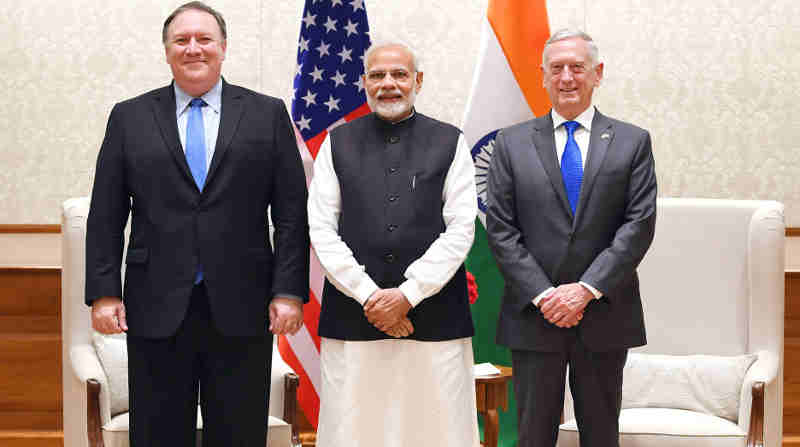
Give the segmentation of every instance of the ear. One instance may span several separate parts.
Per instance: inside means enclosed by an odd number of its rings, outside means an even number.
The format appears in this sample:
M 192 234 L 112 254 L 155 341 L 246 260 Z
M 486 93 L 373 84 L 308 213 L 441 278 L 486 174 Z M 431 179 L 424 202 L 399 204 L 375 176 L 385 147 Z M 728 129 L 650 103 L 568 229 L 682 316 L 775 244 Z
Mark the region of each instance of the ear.
M 416 74 L 416 81 L 415 92 L 417 93 L 419 92 L 421 88 L 423 83 L 424 73 L 420 71 L 419 70 Z
M 220 45 L 222 50 L 221 61 L 225 60 L 226 53 L 227 47 L 227 39 L 223 39 Z
M 547 87 L 547 83 L 546 76 L 545 67 L 542 65 L 540 65 L 540 69 L 542 74 L 542 85 L 545 89 Z
M 602 80 L 604 71 L 604 65 L 603 63 L 599 63 L 594 67 L 596 78 L 596 84 L 599 85 L 601 80 Z

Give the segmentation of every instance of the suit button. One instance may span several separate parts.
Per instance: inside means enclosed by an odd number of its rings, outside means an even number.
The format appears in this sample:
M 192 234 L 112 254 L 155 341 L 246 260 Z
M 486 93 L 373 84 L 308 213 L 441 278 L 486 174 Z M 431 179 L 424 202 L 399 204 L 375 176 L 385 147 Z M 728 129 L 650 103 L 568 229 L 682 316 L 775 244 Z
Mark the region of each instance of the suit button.
M 390 224 L 387 228 L 388 231 L 391 232 L 395 231 L 397 229 L 397 225 L 393 224 Z
M 391 253 L 389 253 L 384 256 L 385 263 L 393 263 L 395 259 L 394 255 Z
M 392 167 L 388 169 L 389 174 L 396 174 L 398 172 L 398 168 L 394 167 Z
M 391 136 L 388 140 L 388 141 L 390 144 L 394 144 L 398 142 L 399 141 L 399 137 L 397 136 Z
M 398 196 L 394 195 L 392 195 L 388 197 L 388 201 L 390 202 L 394 202 L 398 200 Z

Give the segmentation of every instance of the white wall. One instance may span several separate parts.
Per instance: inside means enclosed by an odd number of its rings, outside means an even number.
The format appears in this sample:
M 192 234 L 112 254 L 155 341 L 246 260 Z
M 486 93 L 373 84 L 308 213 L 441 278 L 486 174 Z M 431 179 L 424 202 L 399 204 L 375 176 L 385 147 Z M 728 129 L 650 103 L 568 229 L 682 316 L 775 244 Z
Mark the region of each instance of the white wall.
M 552 0 L 548 2 L 551 30 L 568 25 L 583 27 L 596 39 L 606 63 L 606 79 L 596 94 L 596 105 L 606 114 L 636 123 L 652 131 L 661 195 L 780 200 L 787 205 L 787 224 L 800 227 L 800 129 L 798 91 L 800 76 L 799 3 L 791 0 L 646 1 L 642 0 Z M 0 13 L 0 155 L 0 223 L 58 224 L 60 203 L 67 198 L 90 193 L 94 164 L 109 112 L 115 102 L 169 83 L 170 75 L 160 40 L 161 23 L 179 1 L 39 0 L 35 2 L 3 2 Z M 373 37 L 390 32 L 416 45 L 423 57 L 426 82 L 417 104 L 419 111 L 460 125 L 476 59 L 480 25 L 488 0 L 365 0 Z M 289 100 L 302 0 L 220 0 L 209 2 L 225 15 L 229 29 L 229 49 L 223 72 L 229 81 Z

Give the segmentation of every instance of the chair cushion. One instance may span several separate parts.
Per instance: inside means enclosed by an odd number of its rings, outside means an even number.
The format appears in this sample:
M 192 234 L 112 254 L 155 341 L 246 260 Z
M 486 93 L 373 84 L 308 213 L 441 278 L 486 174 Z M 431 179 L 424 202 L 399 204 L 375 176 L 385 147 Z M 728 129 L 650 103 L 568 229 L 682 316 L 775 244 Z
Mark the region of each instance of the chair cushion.
M 105 335 L 92 331 L 92 342 L 103 369 L 108 379 L 110 402 L 110 411 L 112 416 L 127 412 L 129 408 L 128 400 L 129 396 L 128 381 L 128 364 L 126 338 L 124 334 L 118 335 Z
M 746 372 L 757 357 L 756 355 L 728 356 L 715 356 L 699 355 L 679 356 L 630 353 L 623 372 L 623 408 L 640 408 L 651 407 L 684 409 L 724 418 L 734 422 L 738 420 L 740 393 Z
M 746 433 L 737 425 L 725 419 L 706 414 L 686 410 L 657 408 L 630 408 L 622 410 L 620 417 L 620 447 L 657 447 L 661 446 L 680 447 L 687 446 L 742 447 L 746 445 Z M 578 434 L 576 421 L 571 419 L 559 427 L 558 447 L 578 446 Z
M 128 435 L 129 423 L 129 413 L 125 412 L 114 417 L 103 428 L 103 438 L 106 447 L 129 447 L 129 439 Z M 291 447 L 291 426 L 282 420 L 272 416 L 268 416 L 268 434 L 267 447 Z M 203 423 L 200 409 L 198 406 L 197 425 L 197 440 L 196 445 L 201 447 L 202 431 Z

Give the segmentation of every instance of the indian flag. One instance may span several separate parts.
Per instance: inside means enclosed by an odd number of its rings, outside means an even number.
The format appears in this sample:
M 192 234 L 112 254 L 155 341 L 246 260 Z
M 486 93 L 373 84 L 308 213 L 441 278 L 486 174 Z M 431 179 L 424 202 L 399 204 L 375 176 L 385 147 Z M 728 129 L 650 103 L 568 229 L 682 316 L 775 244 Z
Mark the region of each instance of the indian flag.
M 503 128 L 546 113 L 551 105 L 543 87 L 540 67 L 544 45 L 550 34 L 545 0 L 490 0 L 484 22 L 480 50 L 462 129 L 471 150 L 476 169 L 476 181 L 478 192 L 479 222 L 476 226 L 475 240 L 467 261 L 467 268 L 474 274 L 478 286 L 479 298 L 471 307 L 477 332 L 473 340 L 476 362 L 489 362 L 505 365 L 511 365 L 510 351 L 495 344 L 495 333 L 503 286 L 503 281 L 487 243 L 485 223 L 487 175 L 497 131 Z M 509 385 L 510 409 L 499 418 L 501 424 L 499 442 L 502 447 L 511 447 L 517 444 L 516 415 L 512 389 Z

